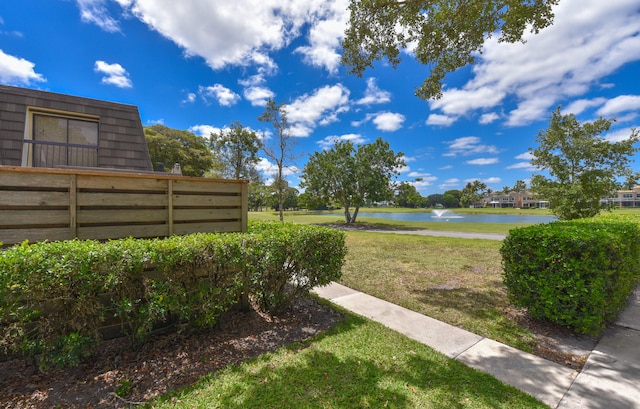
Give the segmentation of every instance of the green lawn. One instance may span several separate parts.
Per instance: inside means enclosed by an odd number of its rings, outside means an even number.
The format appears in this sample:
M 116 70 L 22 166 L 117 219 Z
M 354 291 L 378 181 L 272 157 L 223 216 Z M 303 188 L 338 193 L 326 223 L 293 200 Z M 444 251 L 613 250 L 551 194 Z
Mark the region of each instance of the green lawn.
M 166 396 L 150 405 L 154 408 L 223 408 L 227 409 L 266 408 L 442 408 L 546 408 L 543 404 L 526 394 L 504 384 L 492 377 L 468 367 L 381 325 L 366 319 L 347 314 L 345 320 L 327 333 L 303 343 L 298 343 L 221 371 L 204 378 L 194 387 Z
M 470 331 L 526 351 L 532 351 L 534 339 L 530 333 L 520 328 L 515 322 L 508 319 L 505 313 L 509 306 L 502 280 L 501 258 L 499 252 L 501 242 L 497 241 L 350 231 L 346 241 L 348 250 L 341 283 L 347 286 Z
M 486 374 L 476 371 L 425 346 L 370 320 L 344 312 L 345 320 L 323 335 L 290 346 L 207 376 L 191 388 L 170 394 L 149 404 L 155 408 L 440 408 L 545 408 L 542 403 Z M 341 282 L 348 286 L 521 349 L 530 350 L 533 340 L 532 336 L 506 318 L 507 301 L 501 277 L 500 242 L 492 241 L 348 231 L 347 236 L 348 253 Z M 414 229 L 421 228 L 481 232 L 506 233 L 515 225 L 490 225 L 476 226 L 466 223 L 412 223 L 363 218 L 359 221 L 379 224 L 383 227 Z M 285 222 L 326 224 L 343 222 L 340 212 L 332 212 L 335 217 L 309 212 L 286 212 Z M 278 220 L 277 212 L 250 212 L 250 219 Z M 479 209 L 455 209 L 461 213 Z M 623 214 L 638 214 L 638 212 L 625 210 Z M 496 212 L 495 208 L 479 210 Z M 517 210 L 498 210 L 505 213 Z

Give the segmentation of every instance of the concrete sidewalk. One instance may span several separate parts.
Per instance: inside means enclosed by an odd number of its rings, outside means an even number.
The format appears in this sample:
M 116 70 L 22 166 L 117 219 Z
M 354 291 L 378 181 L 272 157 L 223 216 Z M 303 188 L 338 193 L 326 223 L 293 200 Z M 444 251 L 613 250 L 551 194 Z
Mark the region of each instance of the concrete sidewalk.
M 594 409 L 598 408 L 617 409 L 640 408 L 640 285 L 630 297 L 626 308 L 620 315 L 614 324 L 608 328 L 590 356 L 582 371 L 557 407 L 561 409 Z
M 425 344 L 450 357 L 491 375 L 502 381 L 530 394 L 551 407 L 564 409 L 593 408 L 621 409 L 640 408 L 640 296 L 638 289 L 631 298 L 629 306 L 621 316 L 619 321 L 620 325 L 607 331 L 589 358 L 583 372 L 579 373 L 572 369 L 477 335 L 336 283 L 314 289 L 314 293 L 348 310 L 376 321 L 409 337 Z

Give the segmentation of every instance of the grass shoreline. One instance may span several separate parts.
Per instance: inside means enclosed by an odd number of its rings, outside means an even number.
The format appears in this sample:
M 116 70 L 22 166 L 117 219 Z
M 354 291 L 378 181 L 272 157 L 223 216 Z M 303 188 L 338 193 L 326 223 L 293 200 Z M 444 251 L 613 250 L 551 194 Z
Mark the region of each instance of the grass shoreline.
M 393 208 L 367 208 L 360 211 L 356 224 L 372 224 L 384 229 L 416 230 L 420 229 L 442 231 L 507 234 L 509 230 L 530 225 L 525 223 L 507 223 L 433 222 L 414 221 L 394 220 L 367 216 L 367 212 L 386 213 L 394 213 Z M 325 225 L 344 224 L 344 215 L 338 210 L 330 211 L 294 211 L 285 213 L 284 221 L 294 223 Z M 249 219 L 275 221 L 279 220 L 276 212 L 249 212 Z M 403 209 L 402 213 L 430 213 L 430 211 L 410 209 Z M 474 210 L 472 209 L 454 209 L 457 214 L 458 210 Z M 468 211 L 465 214 L 473 213 Z

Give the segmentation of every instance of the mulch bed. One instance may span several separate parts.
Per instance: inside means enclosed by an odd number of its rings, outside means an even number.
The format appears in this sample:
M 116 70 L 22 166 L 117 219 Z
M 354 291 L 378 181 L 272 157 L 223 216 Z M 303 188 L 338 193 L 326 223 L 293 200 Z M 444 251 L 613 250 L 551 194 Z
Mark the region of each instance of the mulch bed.
M 157 336 L 137 350 L 131 349 L 124 338 L 103 342 L 99 350 L 85 363 L 73 368 L 40 373 L 33 359 L 16 359 L 0 363 L 0 407 L 7 408 L 96 408 L 100 407 L 123 408 L 142 403 L 172 390 L 192 385 L 201 377 L 232 364 L 238 363 L 295 342 L 301 341 L 327 330 L 342 319 L 342 314 L 310 298 L 298 300 L 288 311 L 274 318 L 257 312 L 229 312 L 222 320 L 218 328 L 209 332 L 189 335 L 176 333 Z M 130 392 L 120 398 L 114 391 L 130 382 Z

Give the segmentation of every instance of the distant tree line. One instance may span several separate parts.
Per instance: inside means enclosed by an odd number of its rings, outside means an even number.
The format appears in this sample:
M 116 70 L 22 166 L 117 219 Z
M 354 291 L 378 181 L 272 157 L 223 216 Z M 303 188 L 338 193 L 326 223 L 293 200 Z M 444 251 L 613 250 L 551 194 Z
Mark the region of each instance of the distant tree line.
M 249 208 L 256 211 L 271 209 L 278 211 L 282 221 L 285 209 L 343 209 L 346 224 L 356 222 L 360 207 L 382 205 L 413 208 L 456 208 L 482 205 L 484 196 L 492 192 L 482 180 L 469 181 L 462 190 L 451 190 L 423 197 L 413 184 L 420 181 L 398 183 L 395 179 L 404 165 L 403 154 L 390 149 L 389 143 L 379 138 L 372 143 L 355 145 L 349 141 L 337 141 L 332 148 L 311 154 L 301 174 L 302 193 L 287 184 L 284 171 L 295 159 L 292 152 L 293 143 L 286 114 L 286 106 L 270 100 L 259 120 L 272 126 L 273 130 L 268 139 L 238 122 L 208 137 L 198 136 L 188 131 L 176 130 L 163 125 L 153 125 L 144 129 L 151 159 L 154 164 L 164 164 L 165 171 L 172 171 L 174 163 L 180 164 L 182 174 L 187 176 L 242 179 L 249 180 Z M 533 174 L 530 191 L 549 202 L 552 210 L 561 220 L 594 216 L 609 206 L 602 198 L 611 197 L 618 189 L 635 187 L 640 175 L 630 167 L 631 157 L 639 150 L 635 145 L 640 139 L 639 131 L 633 129 L 629 138 L 619 141 L 609 141 L 600 135 L 609 130 L 612 120 L 600 118 L 591 123 L 580 124 L 573 114 L 562 114 L 559 106 L 552 114 L 548 129 L 540 131 L 536 141 L 540 145 L 535 149 L 530 149 L 533 158 L 531 162 L 541 173 Z M 267 187 L 257 168 L 260 151 L 276 166 L 273 180 Z M 523 192 L 528 189 L 524 180 L 518 180 L 513 187 L 505 186 L 500 193 Z

